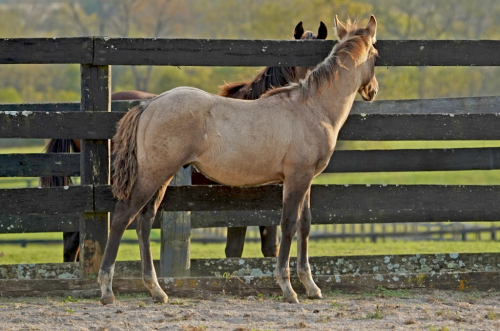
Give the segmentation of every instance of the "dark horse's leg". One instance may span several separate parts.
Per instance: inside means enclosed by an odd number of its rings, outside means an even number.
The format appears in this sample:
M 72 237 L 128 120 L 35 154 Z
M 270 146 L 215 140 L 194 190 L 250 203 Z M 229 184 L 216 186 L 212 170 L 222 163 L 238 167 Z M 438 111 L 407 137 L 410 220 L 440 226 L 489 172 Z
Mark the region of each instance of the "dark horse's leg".
M 79 232 L 63 232 L 63 262 L 75 262 L 79 260 Z M 70 153 L 72 149 L 75 152 L 80 152 L 80 140 L 64 139 L 50 139 L 45 148 L 45 153 Z M 70 186 L 72 183 L 71 177 L 64 177 L 53 176 L 49 177 L 40 177 L 40 187 Z
M 226 258 L 237 257 L 241 257 L 244 248 L 244 244 L 247 228 L 245 227 L 227 227 L 227 237 L 226 246 L 225 250 Z
M 64 262 L 74 262 L 78 261 L 79 251 L 79 232 L 64 232 L 63 235 L 63 254 Z
M 226 258 L 241 257 L 243 252 L 247 228 L 248 227 L 227 227 L 227 235 L 225 251 Z M 261 250 L 264 257 L 276 257 L 278 254 L 278 250 L 279 240 L 277 226 L 260 226 L 261 244 Z M 202 174 L 198 172 L 192 172 L 192 185 L 221 185 L 207 178 Z
M 241 257 L 244 248 L 244 244 L 247 228 L 245 227 L 228 227 L 227 230 L 226 246 L 225 250 L 226 258 Z M 198 172 L 192 172 L 192 185 L 221 185 L 207 178 L 202 174 Z
M 309 189 L 305 198 L 301 216 L 298 223 L 297 240 L 297 267 L 299 278 L 306 288 L 307 296 L 312 299 L 318 299 L 322 297 L 320 288 L 313 282 L 308 257 L 308 241 L 310 230 L 311 222 L 310 199 L 310 189 Z
M 264 257 L 274 257 L 278 256 L 278 249 L 279 243 L 278 230 L 276 226 L 261 226 L 259 227 L 261 239 L 261 250 Z
M 247 228 L 245 227 L 228 227 L 227 232 L 227 239 L 225 253 L 227 258 L 234 257 L 241 257 L 244 248 L 244 244 Z M 277 226 L 260 226 L 259 228 L 261 240 L 261 251 L 264 257 L 274 257 L 278 256 L 278 252 L 279 240 Z
M 290 303 L 298 303 L 297 295 L 293 289 L 290 282 L 289 267 L 289 259 L 291 243 L 296 232 L 299 218 L 301 216 L 305 198 L 310 188 L 313 178 L 312 174 L 303 173 L 296 171 L 291 171 L 285 174 L 283 198 L 283 209 L 281 225 L 282 236 L 276 268 L 276 279 L 283 292 L 283 301 Z

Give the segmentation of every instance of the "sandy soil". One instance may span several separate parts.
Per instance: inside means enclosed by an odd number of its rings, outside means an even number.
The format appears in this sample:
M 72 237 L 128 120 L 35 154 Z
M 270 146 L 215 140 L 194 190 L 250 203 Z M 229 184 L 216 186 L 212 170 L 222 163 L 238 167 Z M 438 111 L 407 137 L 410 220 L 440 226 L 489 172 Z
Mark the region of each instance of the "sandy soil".
M 154 304 L 147 296 L 118 296 L 116 305 L 101 306 L 96 299 L 46 298 L 0 298 L 0 330 L 97 330 L 101 331 L 132 330 L 187 330 L 191 331 L 216 330 L 248 331 L 253 330 L 439 330 L 500 330 L 500 294 L 496 292 L 483 292 L 463 293 L 440 291 L 425 292 L 419 291 L 382 291 L 364 295 L 331 294 L 320 300 L 311 301 L 301 297 L 301 303 L 296 305 L 286 304 L 275 297 L 251 297 L 245 298 L 222 296 L 213 297 L 209 300 L 190 299 L 170 297 L 170 303 L 162 305 Z

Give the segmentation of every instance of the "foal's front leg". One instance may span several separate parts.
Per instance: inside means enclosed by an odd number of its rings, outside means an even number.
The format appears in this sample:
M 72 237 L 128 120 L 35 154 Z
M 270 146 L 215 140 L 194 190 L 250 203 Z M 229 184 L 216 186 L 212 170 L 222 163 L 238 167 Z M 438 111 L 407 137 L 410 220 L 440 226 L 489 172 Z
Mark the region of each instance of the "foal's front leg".
M 306 288 L 307 296 L 312 299 L 318 299 L 322 298 L 321 290 L 319 288 L 314 282 L 312 278 L 308 257 L 308 241 L 310 230 L 311 222 L 310 199 L 310 189 L 309 189 L 305 198 L 300 219 L 299 220 L 297 235 L 297 269 L 299 278 Z
M 303 174 L 295 174 L 285 177 L 283 199 L 283 211 L 281 223 L 282 238 L 281 241 L 276 269 L 276 279 L 283 292 L 283 301 L 290 303 L 299 303 L 297 296 L 290 283 L 289 266 L 289 260 L 291 243 L 297 228 L 297 224 L 302 208 L 306 194 L 308 191 L 312 181 L 312 176 L 307 177 Z
M 157 210 L 162 200 L 168 183 L 161 187 L 141 211 L 136 219 L 137 219 L 137 233 L 139 241 L 140 250 L 142 265 L 142 276 L 144 284 L 151 294 L 154 302 L 165 303 L 169 300 L 167 295 L 160 286 L 158 282 L 153 262 L 150 246 L 150 234 Z

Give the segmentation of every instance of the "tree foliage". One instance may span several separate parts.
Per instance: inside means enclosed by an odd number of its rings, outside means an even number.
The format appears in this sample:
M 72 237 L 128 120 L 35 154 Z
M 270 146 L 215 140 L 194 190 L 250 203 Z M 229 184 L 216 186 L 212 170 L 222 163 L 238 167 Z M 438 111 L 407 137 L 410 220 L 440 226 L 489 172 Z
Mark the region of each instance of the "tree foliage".
M 329 26 L 329 38 L 334 38 L 333 19 L 336 14 L 342 19 L 359 17 L 366 18 L 372 13 L 376 15 L 379 22 L 378 39 L 500 39 L 500 2 L 493 0 L 472 1 L 466 0 L 447 1 L 375 0 L 371 1 L 323 0 L 285 0 L 279 1 L 259 0 L 60 0 L 15 1 L 0 0 L 0 38 L 25 37 L 63 37 L 97 35 L 104 35 L 116 37 L 149 37 L 281 39 L 291 39 L 293 27 L 302 20 L 306 29 L 316 31 L 321 20 Z M 415 67 L 383 68 L 378 67 L 377 74 L 381 86 L 380 99 L 393 99 L 468 96 L 498 94 L 500 83 L 500 71 L 495 68 L 470 68 L 466 67 L 450 68 L 419 68 Z M 78 65 L 0 65 L 0 102 L 31 102 L 78 101 L 80 91 Z M 225 82 L 252 78 L 257 68 L 201 67 L 133 67 L 115 66 L 113 70 L 113 91 L 133 89 L 159 93 L 177 86 L 188 85 L 214 92 Z

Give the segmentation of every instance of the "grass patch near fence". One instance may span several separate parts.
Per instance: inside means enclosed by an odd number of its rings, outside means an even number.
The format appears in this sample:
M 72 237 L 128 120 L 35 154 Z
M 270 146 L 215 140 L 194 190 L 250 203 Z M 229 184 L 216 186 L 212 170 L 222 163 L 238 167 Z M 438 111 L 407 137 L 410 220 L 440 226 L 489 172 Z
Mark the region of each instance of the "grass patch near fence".
M 463 253 L 500 252 L 500 242 L 484 241 L 400 241 L 388 240 L 384 242 L 373 243 L 369 242 L 364 243 L 360 240 L 353 242 L 336 242 L 332 240 L 313 240 L 309 242 L 309 256 L 336 256 L 359 255 L 377 255 L 449 253 L 454 252 Z M 37 244 L 29 244 L 24 248 L 19 245 L 0 245 L 0 264 L 39 263 L 55 263 L 62 262 L 62 244 L 45 245 Z M 225 243 L 215 243 L 209 244 L 191 243 L 191 258 L 224 258 Z M 138 244 L 122 244 L 119 249 L 118 260 L 140 260 Z M 246 242 L 243 257 L 261 257 L 260 242 Z M 52 239 L 61 239 L 62 235 L 57 233 L 51 234 L 36 234 L 37 238 Z M 152 251 L 154 259 L 159 259 L 160 243 L 152 243 Z M 296 256 L 296 245 L 295 242 L 292 246 L 291 256 Z M 0 239 L 7 239 L 5 235 L 1 235 Z M 30 234 L 31 239 L 35 239 L 34 234 Z M 132 237 L 132 234 L 127 234 L 127 237 Z

